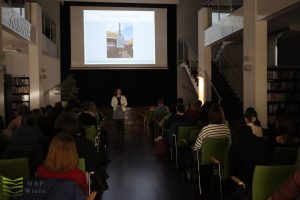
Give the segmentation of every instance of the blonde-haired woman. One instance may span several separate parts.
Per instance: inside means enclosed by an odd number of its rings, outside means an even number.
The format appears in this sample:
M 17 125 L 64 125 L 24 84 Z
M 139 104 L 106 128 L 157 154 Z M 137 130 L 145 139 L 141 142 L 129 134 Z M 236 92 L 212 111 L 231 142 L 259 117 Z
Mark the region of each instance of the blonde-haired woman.
M 116 122 L 117 127 L 120 137 L 120 139 L 124 139 L 125 125 L 125 113 L 127 104 L 127 100 L 125 96 L 121 94 L 123 93 L 122 92 L 120 88 L 117 88 L 115 91 L 115 95 L 113 96 L 111 101 L 111 105 L 113 108 L 113 118 Z
M 53 138 L 49 147 L 48 153 L 43 165 L 39 166 L 37 170 L 37 176 L 41 178 L 48 179 L 60 179 L 69 180 L 74 182 L 78 184 L 83 191 L 87 194 L 88 192 L 88 186 L 85 173 L 77 168 L 78 162 L 78 156 L 76 146 L 73 138 L 70 134 L 60 133 Z

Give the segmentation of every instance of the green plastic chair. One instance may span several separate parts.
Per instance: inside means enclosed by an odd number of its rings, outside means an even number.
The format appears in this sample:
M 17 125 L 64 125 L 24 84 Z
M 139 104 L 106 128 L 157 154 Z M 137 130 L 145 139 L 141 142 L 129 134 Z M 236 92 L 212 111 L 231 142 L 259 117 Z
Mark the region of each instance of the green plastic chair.
M 83 172 L 87 172 L 86 171 L 85 159 L 83 158 L 79 158 L 78 161 L 78 167 L 77 165 L 78 169 L 79 169 L 83 171 Z
M 3 179 L 2 176 L 6 178 L 8 178 L 14 180 L 19 178 L 23 178 L 23 181 L 29 180 L 30 178 L 30 170 L 29 163 L 27 158 L 19 158 L 15 159 L 1 159 L 0 162 L 0 181 L 1 185 L 0 194 L 0 200 L 9 200 L 10 198 L 4 194 L 2 190 L 3 190 L 2 183 Z
M 0 162 L 0 166 L 1 176 L 3 176 L 10 179 L 15 179 L 23 177 L 24 180 L 29 180 L 30 178 L 30 171 L 29 162 L 27 158 L 18 158 L 16 159 L 1 159 Z
M 265 200 L 269 198 L 272 194 L 274 192 L 282 185 L 285 180 L 295 172 L 296 167 L 293 165 L 285 165 L 283 166 L 256 166 L 254 172 L 252 188 L 252 199 L 255 200 Z
M 197 150 L 197 157 L 198 177 L 199 189 L 200 195 L 202 194 L 201 183 L 200 166 L 214 165 L 214 164 L 218 165 L 218 174 L 220 178 L 219 180 L 220 182 L 220 193 L 222 193 L 222 183 L 221 185 L 222 180 L 222 176 L 221 167 L 225 165 L 224 164 L 226 159 L 226 151 L 228 154 L 229 142 L 229 138 L 227 137 L 208 137 L 203 139 L 202 147 L 201 150 Z
M 178 129 L 178 136 L 177 147 L 179 147 L 186 146 L 188 143 L 191 131 L 196 129 L 198 127 L 186 127 L 180 126 Z
M 97 136 L 97 127 L 94 125 L 90 125 L 92 126 L 85 126 L 85 130 L 86 138 L 94 143 L 95 143 L 95 139 Z
M 207 123 L 202 121 L 198 121 L 197 124 L 197 128 L 201 130 L 202 130 L 203 127 L 207 125 Z
M 293 165 L 296 163 L 297 153 L 298 151 L 298 147 L 294 146 L 292 147 L 276 147 L 274 148 L 273 157 L 273 165 Z
M 196 129 L 192 129 L 189 135 L 188 140 L 188 144 L 194 145 L 199 134 L 201 130 L 197 128 Z

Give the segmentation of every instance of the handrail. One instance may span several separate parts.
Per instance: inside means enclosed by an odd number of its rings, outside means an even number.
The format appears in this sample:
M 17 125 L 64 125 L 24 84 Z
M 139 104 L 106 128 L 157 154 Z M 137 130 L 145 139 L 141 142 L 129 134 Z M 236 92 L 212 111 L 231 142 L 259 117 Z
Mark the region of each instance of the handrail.
M 187 41 L 183 38 L 182 38 L 178 40 L 178 42 L 182 41 L 188 48 L 193 56 L 197 62 L 199 62 L 198 58 L 194 51 L 192 49 Z
M 204 70 L 204 73 L 209 81 L 212 87 L 218 98 L 218 103 L 220 106 L 222 99 L 221 95 L 220 95 L 212 81 L 207 72 L 207 71 Z
M 227 57 L 229 56 L 225 56 L 227 55 L 221 53 L 220 55 L 224 57 L 222 58 L 226 58 L 225 59 L 229 65 L 229 67 L 233 70 L 237 78 L 241 80 L 243 79 L 238 72 L 237 73 L 236 67 L 230 67 L 231 66 L 237 66 Z

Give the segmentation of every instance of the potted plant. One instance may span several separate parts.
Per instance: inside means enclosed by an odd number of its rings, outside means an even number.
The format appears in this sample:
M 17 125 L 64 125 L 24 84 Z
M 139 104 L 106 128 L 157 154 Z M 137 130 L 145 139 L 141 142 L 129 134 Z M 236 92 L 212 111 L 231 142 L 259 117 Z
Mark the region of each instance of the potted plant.
M 67 103 L 72 100 L 76 100 L 78 95 L 79 89 L 77 85 L 77 82 L 73 75 L 71 74 L 61 82 L 58 86 L 58 90 L 60 91 L 61 97 L 62 102 L 64 106 L 67 106 Z

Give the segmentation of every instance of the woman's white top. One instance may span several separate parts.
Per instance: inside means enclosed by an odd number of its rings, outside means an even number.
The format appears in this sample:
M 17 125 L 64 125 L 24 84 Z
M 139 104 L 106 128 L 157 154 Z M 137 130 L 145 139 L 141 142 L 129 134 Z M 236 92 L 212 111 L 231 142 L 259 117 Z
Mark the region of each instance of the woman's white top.
M 114 112 L 117 108 L 118 104 L 118 100 L 116 96 L 113 96 L 111 102 L 111 107 L 112 105 Z M 121 98 L 121 106 L 123 111 L 126 111 L 127 101 L 126 97 L 122 95 Z

